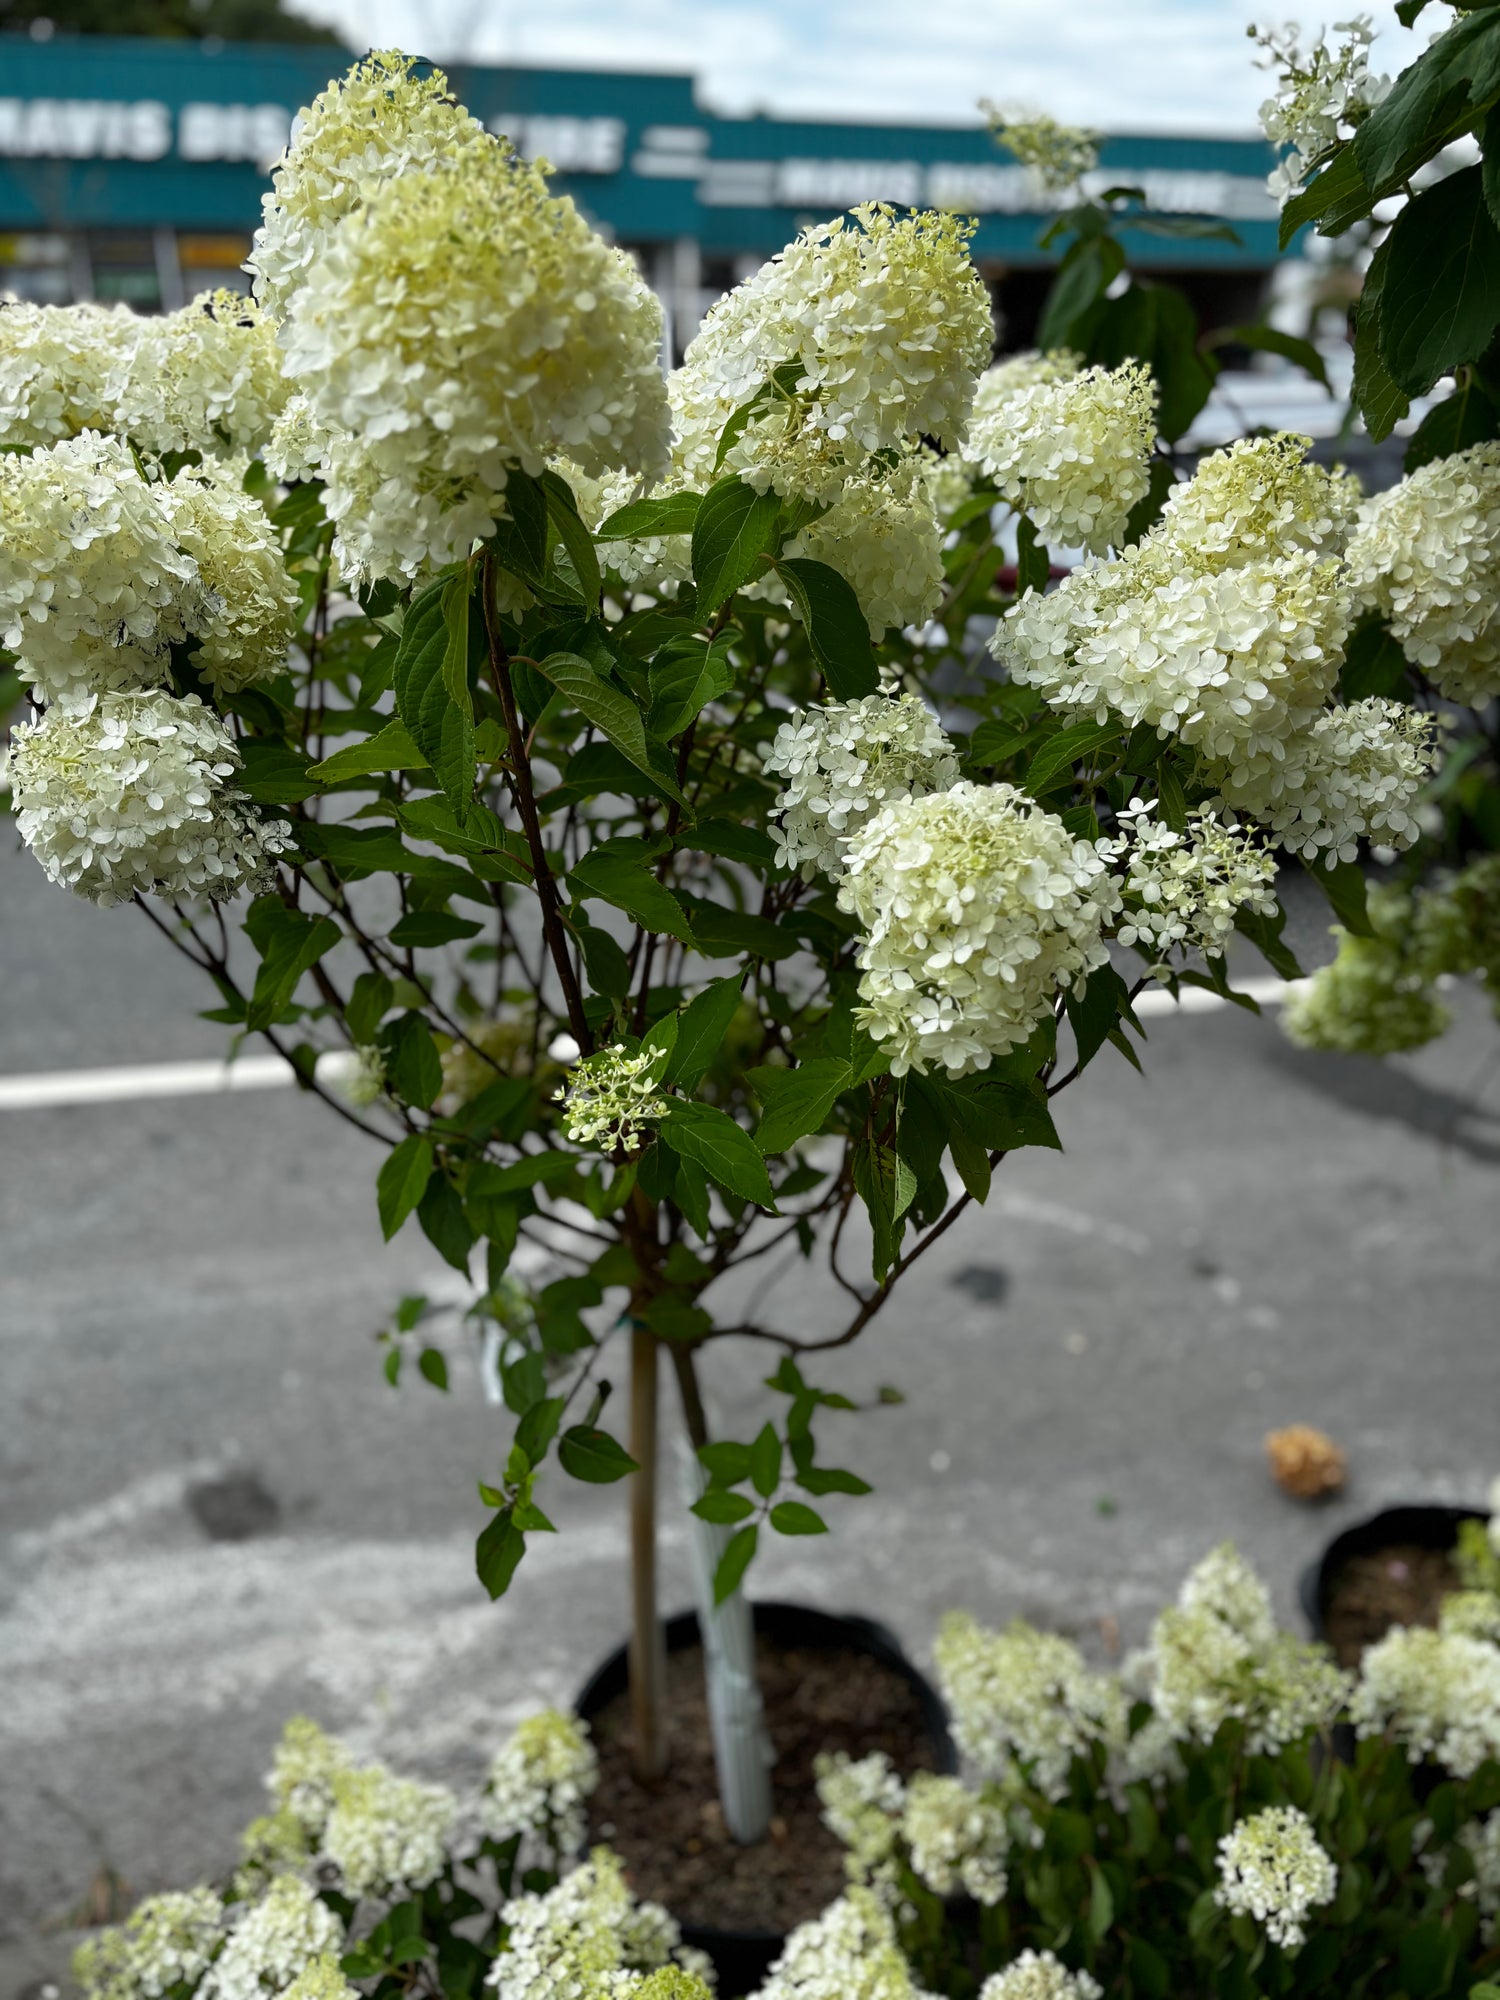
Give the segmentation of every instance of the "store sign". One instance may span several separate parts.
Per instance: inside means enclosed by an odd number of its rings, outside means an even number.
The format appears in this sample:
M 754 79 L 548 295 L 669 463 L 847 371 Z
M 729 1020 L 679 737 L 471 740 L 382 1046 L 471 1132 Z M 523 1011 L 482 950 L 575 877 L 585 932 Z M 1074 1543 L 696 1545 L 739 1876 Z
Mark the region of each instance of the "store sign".
M 529 159 L 545 159 L 558 173 L 609 175 L 619 171 L 623 161 L 627 126 L 620 118 L 500 113 L 490 119 L 488 130 L 511 139 L 519 152 Z
M 160 101 L 0 97 L 0 157 L 34 159 L 159 161 L 173 152 L 174 128 L 172 108 Z M 231 161 L 266 167 L 284 151 L 292 126 L 292 112 L 281 105 L 193 102 L 182 105 L 176 115 L 176 157 L 188 162 Z

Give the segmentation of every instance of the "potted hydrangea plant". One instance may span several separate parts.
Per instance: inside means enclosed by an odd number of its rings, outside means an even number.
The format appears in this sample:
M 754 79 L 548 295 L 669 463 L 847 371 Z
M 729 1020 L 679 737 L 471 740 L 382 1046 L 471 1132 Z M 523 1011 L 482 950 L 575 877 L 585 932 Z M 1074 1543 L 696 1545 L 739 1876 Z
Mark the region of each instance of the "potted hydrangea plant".
M 804 235 L 716 307 L 671 375 L 660 370 L 661 312 L 632 265 L 416 64 L 372 56 L 316 101 L 274 177 L 254 255 L 255 299 L 213 298 L 151 326 L 99 310 L 7 307 L 0 316 L 0 631 L 38 712 L 16 731 L 12 778 L 19 831 L 53 879 L 102 904 L 135 903 L 217 986 L 216 1018 L 286 1054 L 305 1085 L 379 1146 L 376 1198 L 387 1237 L 412 1221 L 459 1272 L 483 1271 L 474 1311 L 494 1324 L 514 1438 L 483 1498 L 479 1578 L 498 1597 L 548 1522 L 537 1485 L 549 1465 L 586 1482 L 630 1482 L 632 1755 L 642 1781 L 660 1783 L 672 1751 L 656 1585 L 659 1372 L 672 1373 L 696 1459 L 718 1763 L 733 1836 L 753 1843 L 770 1817 L 742 1583 L 764 1534 L 822 1534 L 826 1498 L 868 1490 L 862 1475 L 819 1456 L 818 1413 L 847 1402 L 823 1375 L 1020 1146 L 1058 1144 L 1050 1105 L 1109 1045 L 1135 1062 L 1133 997 L 1149 979 L 1231 990 L 1225 950 L 1238 929 L 1283 970 L 1275 849 L 1306 860 L 1349 925 L 1365 923 L 1359 843 L 1410 844 L 1435 738 L 1420 692 L 1351 682 L 1359 493 L 1290 438 L 1246 440 L 1179 480 L 1171 452 L 1212 376 L 1152 287 L 1116 287 L 1128 197 L 1079 198 L 1045 353 L 992 368 L 991 310 L 958 218 L 868 206 Z M 715 1312 L 719 1282 L 782 1241 L 829 1262 L 848 1310 L 817 1335 Z M 710 1435 L 700 1373 L 715 1341 L 763 1346 L 783 1413 L 749 1440 Z M 540 1242 L 560 1274 L 518 1303 L 508 1269 L 521 1241 Z M 997 531 L 1015 525 L 1014 591 L 997 594 Z M 629 1375 L 623 1441 L 608 1406 L 619 1367 Z M 1051 593 L 1049 543 L 1083 558 Z M 964 709 L 945 714 L 936 691 L 962 677 Z M 1000 619 L 986 658 L 972 621 Z

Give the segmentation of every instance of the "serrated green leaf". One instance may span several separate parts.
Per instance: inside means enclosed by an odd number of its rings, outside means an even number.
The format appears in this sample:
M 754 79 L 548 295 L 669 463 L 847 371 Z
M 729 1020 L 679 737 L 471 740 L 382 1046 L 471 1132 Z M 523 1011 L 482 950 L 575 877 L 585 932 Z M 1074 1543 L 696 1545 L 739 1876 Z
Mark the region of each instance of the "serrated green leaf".
M 653 538 L 692 533 L 701 503 L 701 496 L 695 493 L 680 492 L 669 495 L 647 498 L 629 503 L 608 516 L 595 534 L 598 541 Z
M 700 619 L 709 617 L 737 590 L 763 572 L 782 504 L 774 493 L 758 494 L 745 481 L 733 477 L 717 481 L 702 499 L 692 530 L 692 562 Z
M 338 751 L 308 769 L 308 776 L 327 784 L 363 774 L 426 768 L 428 760 L 417 747 L 409 731 L 399 718 L 392 718 L 375 734 Z
M 839 1095 L 852 1086 L 853 1078 L 849 1064 L 837 1058 L 814 1058 L 789 1069 L 764 1065 L 748 1071 L 747 1077 L 764 1107 L 753 1140 L 762 1154 L 779 1153 L 822 1127 Z
M 592 665 L 576 653 L 554 652 L 537 663 L 540 672 L 586 720 L 596 727 L 630 764 L 653 779 L 653 784 L 681 803 L 686 803 L 660 753 L 653 759 L 641 711 L 625 692 L 602 680 Z
M 597 1484 L 613 1483 L 639 1469 L 633 1458 L 612 1436 L 595 1426 L 575 1425 L 563 1434 L 558 1445 L 558 1459 L 564 1470 L 572 1477 L 586 1483 Z
M 691 1093 L 716 1058 L 742 1001 L 743 981 L 737 976 L 714 981 L 693 999 L 680 1015 L 676 1040 L 664 1073 L 667 1081 L 677 1083 L 685 1093 Z
M 718 1488 L 711 1488 L 692 1505 L 691 1511 L 701 1519 L 717 1525 L 737 1525 L 755 1512 L 754 1504 L 747 1496 Z
M 426 1188 L 433 1169 L 433 1147 L 424 1135 L 411 1134 L 395 1146 L 382 1165 L 377 1178 L 377 1205 L 384 1238 L 390 1240 L 417 1205 Z
M 644 860 L 598 848 L 586 852 L 570 873 L 569 880 L 575 895 L 596 897 L 620 909 L 648 931 L 674 937 L 691 946 L 696 942 L 692 924 L 677 897 L 658 879 Z
M 1417 194 L 1399 213 L 1385 246 L 1386 266 L 1380 306 L 1380 354 L 1393 381 L 1406 395 L 1423 395 L 1442 376 L 1485 353 L 1500 322 L 1500 235 L 1484 198 L 1479 165 L 1460 170 Z
M 837 570 L 825 563 L 802 557 L 783 557 L 774 565 L 802 619 L 812 651 L 832 695 L 841 702 L 859 699 L 878 691 L 879 676 L 867 618 L 851 585 Z
M 1124 733 L 1119 724 L 1112 721 L 1101 724 L 1093 721 L 1084 721 L 1070 725 L 1047 741 L 1033 758 L 1022 783 L 1032 796 L 1039 799 L 1066 779 L 1070 779 L 1073 766 L 1080 762 L 1096 760 L 1096 753 L 1119 741 Z
M 343 936 L 337 922 L 326 916 L 314 917 L 287 907 L 269 896 L 256 899 L 244 927 L 261 955 L 245 1024 L 252 1030 L 263 1029 L 276 1021 L 293 999 L 301 979 Z
M 774 1213 L 775 1201 L 765 1163 L 753 1140 L 733 1118 L 719 1108 L 687 1100 L 671 1100 L 669 1110 L 659 1127 L 660 1137 L 673 1151 L 703 1168 L 711 1180 L 734 1196 Z
M 409 608 L 402 630 L 392 675 L 397 712 L 457 814 L 462 816 L 471 798 L 477 766 L 474 749 L 472 714 L 465 682 L 464 699 L 455 703 L 446 681 L 450 649 L 449 606 L 455 583 L 467 583 L 467 578 L 439 580 L 422 593 Z
M 716 1606 L 724 1603 L 739 1587 L 756 1551 L 758 1540 L 758 1525 L 753 1523 L 739 1529 L 731 1538 L 716 1567 L 714 1581 L 714 1600 Z

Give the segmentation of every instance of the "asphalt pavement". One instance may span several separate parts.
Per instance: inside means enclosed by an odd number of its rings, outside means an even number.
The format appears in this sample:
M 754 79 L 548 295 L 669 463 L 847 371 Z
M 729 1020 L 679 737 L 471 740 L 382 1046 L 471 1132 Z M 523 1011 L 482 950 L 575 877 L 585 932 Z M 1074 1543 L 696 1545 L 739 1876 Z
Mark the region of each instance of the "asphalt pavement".
M 283 1719 L 303 1709 L 403 1768 L 472 1784 L 508 1723 L 543 1699 L 565 1699 L 625 1626 L 622 1489 L 583 1489 L 552 1475 L 540 1499 L 561 1529 L 492 1606 L 473 1577 L 477 1479 L 494 1470 L 506 1426 L 484 1402 L 472 1351 L 454 1348 L 451 1393 L 384 1380 L 376 1334 L 397 1296 L 448 1280 L 414 1225 L 384 1248 L 374 1215 L 375 1150 L 313 1100 L 284 1091 L 0 1112 L 0 1334 L 6 1419 L 0 1434 L 0 2000 L 61 1977 L 78 1920 L 124 1894 L 189 1883 L 229 1866 Z M 906 1402 L 828 1420 L 825 1454 L 873 1479 L 873 1497 L 831 1504 L 832 1535 L 775 1544 L 752 1574 L 756 1591 L 878 1613 L 923 1658 L 941 1612 L 959 1604 L 994 1622 L 1019 1614 L 1076 1634 L 1100 1658 L 1137 1639 L 1195 1557 L 1230 1536 L 1262 1566 L 1289 1621 L 1299 1569 L 1343 1523 L 1397 1497 L 1480 1499 L 1500 1463 L 1495 1347 L 1500 1177 L 1500 1034 L 1475 995 L 1457 993 L 1460 1024 L 1434 1048 L 1386 1065 L 1296 1052 L 1274 1023 L 1233 1009 L 1153 1021 L 1143 1080 L 1109 1050 L 1058 1106 L 1064 1154 L 1029 1151 L 1006 1162 L 987 1210 L 965 1215 L 858 1343 L 814 1375 L 865 1400 L 890 1383 Z M 195 1017 L 214 997 L 134 911 L 97 912 L 53 889 L 0 831 L 0 1074 L 222 1054 L 226 1031 Z M 1330 1506 L 1286 1500 L 1266 1476 L 1263 1432 L 1294 1419 L 1324 1426 L 1349 1451 L 1350 1487 Z M 717 1425 L 744 1437 L 769 1413 L 765 1354 L 724 1344 L 707 1362 Z M 838 1297 L 816 1266 L 767 1264 L 759 1310 L 810 1334 L 837 1324 Z M 667 1538 L 665 1598 L 687 1601 L 686 1542 L 674 1521 Z M 1299 901 L 1298 934 L 1318 957 L 1326 914 Z

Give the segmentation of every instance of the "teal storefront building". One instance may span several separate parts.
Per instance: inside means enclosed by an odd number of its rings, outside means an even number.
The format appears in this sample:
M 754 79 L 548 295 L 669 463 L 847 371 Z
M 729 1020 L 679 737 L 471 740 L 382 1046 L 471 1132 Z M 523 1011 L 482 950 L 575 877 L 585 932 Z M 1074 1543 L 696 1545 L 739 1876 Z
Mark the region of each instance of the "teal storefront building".
M 867 199 L 955 208 L 978 218 L 973 252 L 997 296 L 1010 346 L 1027 342 L 1047 280 L 1047 260 L 1036 243 L 1047 222 L 1028 174 L 997 147 L 984 127 L 723 117 L 703 107 L 689 75 L 450 65 L 458 96 L 490 127 L 554 166 L 557 182 L 608 235 L 635 254 L 668 306 L 679 346 L 713 298 L 789 240 L 799 227 Z M 329 48 L 78 37 L 39 42 L 0 36 L 0 289 L 40 301 L 125 300 L 142 310 L 171 309 L 209 285 L 245 283 L 240 273 L 272 162 L 285 144 L 294 118 L 341 64 Z M 1235 238 L 1141 234 L 1131 250 L 1137 269 L 1171 275 L 1193 295 L 1206 324 L 1255 318 L 1276 258 L 1276 211 L 1263 185 L 1272 155 L 1258 139 L 1120 134 L 1102 142 L 1100 183 L 1141 186 L 1151 211 L 1229 224 Z

